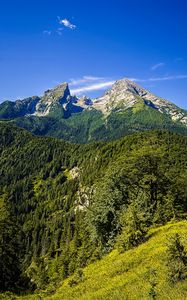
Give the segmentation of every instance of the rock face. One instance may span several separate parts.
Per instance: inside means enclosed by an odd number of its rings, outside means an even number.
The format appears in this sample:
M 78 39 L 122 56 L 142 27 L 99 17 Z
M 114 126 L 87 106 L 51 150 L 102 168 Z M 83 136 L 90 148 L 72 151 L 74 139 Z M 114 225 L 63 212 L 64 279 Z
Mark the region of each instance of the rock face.
M 44 95 L 38 103 L 36 107 L 35 115 L 40 116 L 45 116 L 49 114 L 51 112 L 58 107 L 66 105 L 70 96 L 70 93 L 69 88 L 67 83 L 64 83 L 59 85 L 55 88 L 50 90 L 45 91 Z
M 173 121 L 178 121 L 182 123 L 187 125 L 187 113 L 183 110 L 178 107 L 174 104 L 168 101 L 154 95 L 137 84 L 127 79 L 121 79 L 123 80 L 116 81 L 112 87 L 112 88 L 107 91 L 103 96 L 94 100 L 93 108 L 100 110 L 105 114 L 109 114 L 113 111 L 121 111 L 130 108 L 139 103 L 143 103 L 146 105 L 158 110 L 159 112 L 164 113 L 171 116 Z
M 81 107 L 85 108 L 89 108 L 88 107 L 93 105 L 93 100 L 92 100 L 86 96 L 85 95 L 83 96 L 82 97 L 78 99 L 78 103 Z
M 105 114 L 109 114 L 112 110 L 117 109 L 126 109 L 132 107 L 137 101 L 137 96 L 139 96 L 139 92 L 136 89 L 136 84 L 127 79 L 123 79 L 125 80 L 120 80 L 115 82 L 111 89 L 107 90 L 105 94 L 102 97 L 95 99 L 94 103 L 94 107 L 99 110 L 100 110 Z
M 44 95 L 38 103 L 34 115 L 39 116 L 46 116 L 52 113 L 57 113 L 57 110 L 62 112 L 64 117 L 70 117 L 71 114 L 76 113 L 82 112 L 86 107 L 87 105 L 86 101 L 89 101 L 86 99 L 82 100 L 81 98 L 80 100 L 75 96 L 71 96 L 69 88 L 68 83 L 62 83 L 53 89 L 49 90 L 47 90 L 44 94 Z
M 75 96 L 71 96 L 68 83 L 63 83 L 52 89 L 46 91 L 42 97 L 32 97 L 14 102 L 6 101 L 0 105 L 0 118 L 16 118 L 21 116 L 32 115 L 40 117 L 51 115 L 64 118 L 69 118 L 72 114 L 92 110 L 98 111 L 102 112 L 105 116 L 109 116 L 113 112 L 122 112 L 130 108 L 134 108 L 138 105 L 142 107 L 149 107 L 158 111 L 168 116 L 175 122 L 179 122 L 187 126 L 187 112 L 181 109 L 174 104 L 152 94 L 148 91 L 128 79 L 123 79 L 115 82 L 111 89 L 110 89 L 101 97 L 93 100 L 85 96 L 78 98 Z

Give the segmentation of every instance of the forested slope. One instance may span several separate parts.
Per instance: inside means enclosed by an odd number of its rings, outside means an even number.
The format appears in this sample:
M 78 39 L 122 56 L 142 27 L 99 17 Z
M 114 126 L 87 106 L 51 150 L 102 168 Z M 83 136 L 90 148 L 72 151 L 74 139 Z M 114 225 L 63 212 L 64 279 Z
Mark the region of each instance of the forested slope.
M 64 279 L 78 270 L 83 268 L 88 264 L 98 259 L 116 247 L 121 253 L 132 248 L 143 242 L 149 230 L 152 226 L 165 224 L 171 220 L 185 219 L 187 210 L 186 199 L 187 189 L 186 185 L 187 177 L 186 164 L 187 158 L 186 147 L 187 141 L 186 137 L 165 131 L 151 131 L 135 134 L 110 143 L 96 143 L 88 145 L 76 145 L 50 138 L 36 137 L 22 129 L 0 122 L 0 212 L 0 242 L 0 260 L 1 268 L 0 281 L 1 291 L 9 291 L 20 293 L 48 288 L 52 290 Z
M 78 271 L 72 276 L 65 280 L 63 284 L 59 284 L 56 291 L 51 293 L 48 291 L 32 296 L 21 297 L 20 300 L 37 300 L 40 298 L 48 300 L 102 300 L 106 299 L 113 300 L 137 300 L 141 299 L 148 300 L 152 299 L 165 300 L 186 300 L 187 294 L 187 283 L 184 276 L 187 270 L 187 264 L 183 264 L 183 259 L 186 263 L 187 257 L 187 245 L 186 241 L 187 229 L 187 221 L 172 223 L 151 229 L 146 237 L 146 241 L 140 245 L 126 252 L 121 254 L 116 250 L 113 251 L 98 262 L 91 264 L 87 267 Z M 180 244 L 179 248 L 178 240 Z

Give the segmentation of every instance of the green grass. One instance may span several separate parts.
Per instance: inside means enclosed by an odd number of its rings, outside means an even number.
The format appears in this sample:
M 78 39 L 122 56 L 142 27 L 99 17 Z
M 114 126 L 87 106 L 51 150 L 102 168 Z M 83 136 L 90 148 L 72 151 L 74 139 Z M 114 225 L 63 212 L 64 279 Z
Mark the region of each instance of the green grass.
M 155 293 L 156 291 L 156 299 L 161 300 L 183 300 L 187 299 L 187 281 L 180 282 L 174 285 L 170 285 L 167 280 L 166 254 L 168 237 L 176 233 L 179 233 L 187 251 L 187 220 L 175 223 L 170 223 L 164 226 L 152 229 L 149 232 L 147 241 L 137 247 L 122 254 L 119 254 L 117 250 L 112 251 L 109 255 L 105 256 L 102 260 L 92 264 L 83 269 L 83 278 L 77 281 L 77 285 L 71 286 L 72 280 L 76 277 L 71 277 L 64 281 L 61 286 L 57 287 L 55 293 L 50 295 L 46 292 L 39 295 L 26 296 L 17 298 L 21 300 L 34 300 L 38 299 L 55 300 L 107 300 L 138 300 L 155 299 L 150 296 L 151 285 L 150 282 L 154 280 L 156 283 Z

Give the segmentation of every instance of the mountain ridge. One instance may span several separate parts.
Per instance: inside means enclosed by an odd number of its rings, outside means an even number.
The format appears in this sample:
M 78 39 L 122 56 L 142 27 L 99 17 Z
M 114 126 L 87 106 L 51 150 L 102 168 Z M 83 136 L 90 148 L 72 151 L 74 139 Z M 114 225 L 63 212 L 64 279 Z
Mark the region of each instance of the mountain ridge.
M 136 83 L 132 81 L 127 78 L 123 78 L 125 79 L 118 80 L 113 84 L 112 88 L 106 91 L 103 96 L 96 98 L 91 99 L 85 95 L 79 98 L 76 95 L 72 96 L 67 82 L 62 83 L 51 89 L 45 91 L 42 97 L 35 96 L 15 101 L 15 106 L 19 106 L 24 105 L 28 102 L 32 103 L 32 111 L 29 106 L 27 112 L 25 109 L 25 115 L 31 115 L 44 116 L 49 115 L 54 105 L 57 104 L 61 105 L 65 110 L 70 102 L 71 103 L 82 108 L 82 110 L 87 108 L 92 107 L 105 113 L 110 113 L 112 109 L 116 107 L 116 104 L 120 104 L 124 105 L 123 109 L 125 109 L 133 106 L 137 102 L 136 96 L 143 99 L 145 104 L 159 110 L 161 112 L 169 113 L 169 108 L 171 109 L 172 113 L 173 120 L 181 120 L 185 124 L 187 124 L 187 118 L 184 113 L 177 117 L 175 113 L 178 108 L 182 111 L 186 111 L 180 108 L 175 104 L 170 101 L 164 99 L 153 94 L 147 90 Z M 6 101 L 2 103 L 0 105 L 0 108 L 3 103 L 7 103 L 10 101 Z
M 25 99 L 12 102 L 7 101 L 0 104 L 0 119 L 9 121 L 38 135 L 43 135 L 61 138 L 72 142 L 85 143 L 96 140 L 107 140 L 116 139 L 130 133 L 151 129 L 166 129 L 184 134 L 187 134 L 187 111 L 178 107 L 173 103 L 156 96 L 140 86 L 136 83 L 125 78 L 117 81 L 113 84 L 112 88 L 108 90 L 100 97 L 93 99 L 83 96 L 79 98 L 75 95 L 71 95 L 68 83 L 63 83 L 50 90 L 45 91 L 42 97 L 35 96 Z

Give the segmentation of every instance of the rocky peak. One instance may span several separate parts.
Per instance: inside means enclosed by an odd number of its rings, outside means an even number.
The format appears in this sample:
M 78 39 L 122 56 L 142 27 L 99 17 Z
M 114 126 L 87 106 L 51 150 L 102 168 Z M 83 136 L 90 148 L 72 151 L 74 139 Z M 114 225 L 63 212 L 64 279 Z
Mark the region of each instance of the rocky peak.
M 174 104 L 151 93 L 134 82 L 126 78 L 117 81 L 113 84 L 112 88 L 105 92 L 103 96 L 94 100 L 93 105 L 94 109 L 100 110 L 106 115 L 110 114 L 113 111 L 122 111 L 131 108 L 133 108 L 136 104 L 141 103 L 152 108 L 157 110 L 162 113 L 169 115 L 173 121 L 178 121 L 184 124 L 187 124 L 186 112 L 178 107 Z
M 47 101 L 47 102 L 51 101 L 52 102 L 56 102 L 56 101 L 60 102 L 67 99 L 68 96 L 70 96 L 70 92 L 69 88 L 68 83 L 63 83 L 57 86 L 53 89 L 48 90 L 44 92 L 44 96 L 42 98 L 43 101 Z
M 106 94 L 111 94 L 115 93 L 119 94 L 124 93 L 132 93 L 136 95 L 142 96 L 146 94 L 147 92 L 147 91 L 134 82 L 126 78 L 125 79 L 119 80 L 115 82 L 111 89 L 106 92 Z
M 135 83 L 125 78 L 126 79 L 119 80 L 114 83 L 111 89 L 107 90 L 103 96 L 94 100 L 94 107 L 97 109 L 101 110 L 103 113 L 107 114 L 111 112 L 111 110 L 118 108 L 117 107 L 121 109 L 126 109 L 133 106 L 137 101 L 137 97 L 142 97 L 148 92 L 142 88 Z
M 35 115 L 42 116 L 44 116 L 50 113 L 54 108 L 55 107 L 62 105 L 66 105 L 70 98 L 71 97 L 69 88 L 68 83 L 63 83 L 53 88 L 55 89 L 52 89 L 45 91 L 44 95 L 41 99 L 39 103 L 37 104 L 36 109 Z

